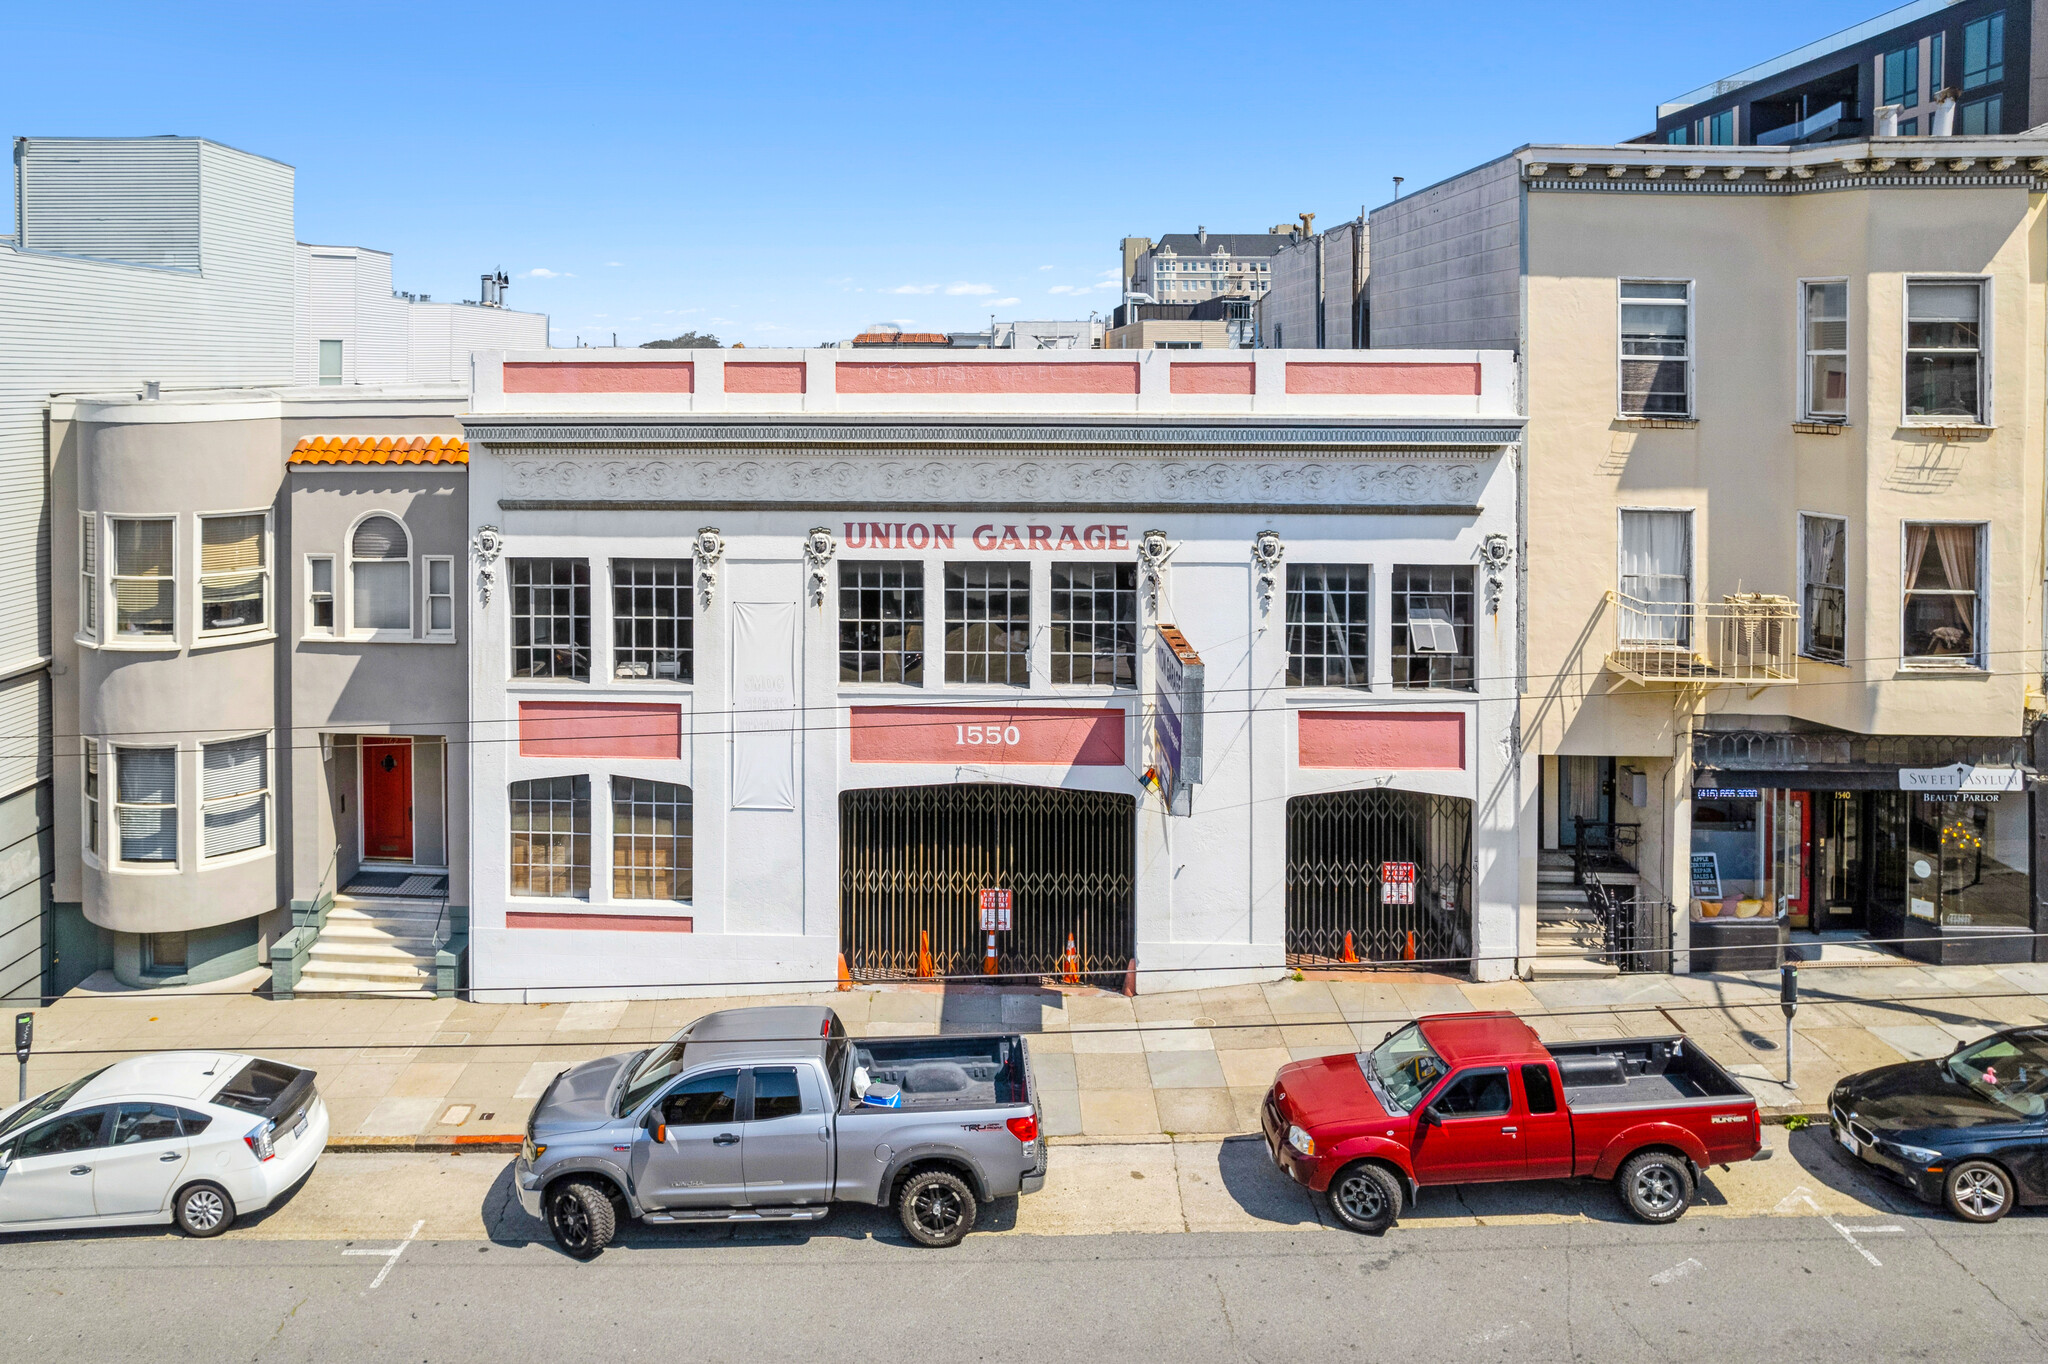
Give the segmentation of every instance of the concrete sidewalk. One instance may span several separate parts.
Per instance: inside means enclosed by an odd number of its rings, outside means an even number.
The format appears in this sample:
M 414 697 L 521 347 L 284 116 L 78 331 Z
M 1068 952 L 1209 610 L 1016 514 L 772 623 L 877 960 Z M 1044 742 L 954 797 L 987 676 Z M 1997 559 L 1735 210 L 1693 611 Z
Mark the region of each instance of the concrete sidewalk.
M 1606 980 L 1476 984 L 1434 974 L 1370 972 L 1131 998 L 1084 989 L 897 986 L 795 996 L 506 1005 L 439 1000 L 311 999 L 277 1002 L 250 995 L 68 997 L 38 1012 L 31 1094 L 127 1054 L 184 1048 L 256 1051 L 317 1069 L 338 1150 L 516 1141 L 533 1102 L 556 1072 L 575 1062 L 656 1043 L 705 1012 L 748 1004 L 804 1002 L 834 1006 L 853 1033 L 906 1035 L 1007 1030 L 1028 1033 L 1048 1134 L 1071 1141 L 1111 1142 L 1257 1131 L 1257 1105 L 1277 1068 L 1290 1060 L 1358 1049 L 1419 1014 L 1471 1009 L 1512 1009 L 1549 1041 L 1685 1033 L 1746 1081 L 1769 1113 L 1817 1112 L 1841 1074 L 1945 1052 L 1994 1028 L 2048 1021 L 2048 966 L 1930 967 L 1905 964 L 1804 968 L 1793 1058 L 1795 1088 L 1786 1089 L 1777 975 L 1622 976 Z

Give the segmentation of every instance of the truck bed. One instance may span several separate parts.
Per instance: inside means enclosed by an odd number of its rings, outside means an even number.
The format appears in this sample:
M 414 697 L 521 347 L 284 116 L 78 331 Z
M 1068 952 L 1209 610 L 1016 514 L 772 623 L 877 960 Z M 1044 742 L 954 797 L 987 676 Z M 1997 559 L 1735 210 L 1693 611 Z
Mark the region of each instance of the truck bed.
M 1551 1044 L 1547 1048 L 1558 1064 L 1567 1106 L 1576 1112 L 1606 1109 L 1652 1108 L 1691 1104 L 1709 1104 L 1750 1097 L 1742 1086 L 1688 1037 L 1670 1036 Z
M 1029 1099 L 1024 1045 L 1019 1037 L 1000 1035 L 853 1039 L 855 1063 L 867 1070 L 871 1082 L 899 1085 L 904 1109 L 924 1111 L 1027 1103 Z

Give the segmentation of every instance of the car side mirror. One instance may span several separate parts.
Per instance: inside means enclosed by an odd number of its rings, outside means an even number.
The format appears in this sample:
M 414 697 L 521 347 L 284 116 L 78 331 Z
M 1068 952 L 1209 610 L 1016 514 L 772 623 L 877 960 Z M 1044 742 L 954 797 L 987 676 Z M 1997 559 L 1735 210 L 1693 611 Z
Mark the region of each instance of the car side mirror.
M 1441 1115 L 1433 1105 L 1422 1109 L 1421 1120 L 1424 1126 L 1440 1125 L 1442 1121 Z
M 653 1141 L 659 1144 L 665 1144 L 667 1138 L 666 1125 L 663 1120 L 661 1107 L 658 1103 L 650 1112 L 644 1124 Z
M 5 1171 L 11 1164 L 13 1156 L 12 1147 L 4 1149 L 0 1149 L 0 1171 Z

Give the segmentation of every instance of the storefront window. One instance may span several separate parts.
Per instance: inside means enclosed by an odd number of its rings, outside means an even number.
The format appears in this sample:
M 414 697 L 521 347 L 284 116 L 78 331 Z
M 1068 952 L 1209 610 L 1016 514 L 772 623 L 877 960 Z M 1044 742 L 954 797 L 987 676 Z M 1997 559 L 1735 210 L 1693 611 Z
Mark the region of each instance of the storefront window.
M 1956 793 L 1921 793 L 1914 797 L 1907 871 L 1909 915 L 1920 921 L 1954 927 L 2029 927 L 2030 917 L 2028 796 L 2024 792 Z
M 1809 795 L 1804 792 L 1748 788 L 1700 788 L 1695 791 L 1692 824 L 1692 919 L 1773 919 L 1785 912 L 1802 919 L 1806 914 L 1806 847 L 1810 832 Z

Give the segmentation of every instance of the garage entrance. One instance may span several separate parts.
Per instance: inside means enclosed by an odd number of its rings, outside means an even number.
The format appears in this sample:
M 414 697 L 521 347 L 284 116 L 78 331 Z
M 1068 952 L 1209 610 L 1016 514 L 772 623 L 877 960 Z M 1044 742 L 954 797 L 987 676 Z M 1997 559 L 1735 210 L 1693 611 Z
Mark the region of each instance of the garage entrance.
M 984 939 L 979 928 L 977 893 L 985 887 L 1013 892 L 1013 931 L 997 934 L 999 971 L 1005 976 L 1057 977 L 1071 933 L 1085 983 L 1119 986 L 1134 953 L 1135 798 L 1127 795 L 1015 785 L 959 784 L 846 791 L 840 797 L 842 950 L 856 979 L 910 979 L 919 973 L 921 945 L 928 940 L 934 974 L 966 976 L 983 972 Z
M 1341 960 L 1347 932 L 1360 959 L 1371 961 L 1458 959 L 1470 964 L 1471 803 L 1468 799 L 1376 788 L 1294 797 L 1288 801 L 1287 953 L 1301 964 Z M 1413 893 L 1397 878 L 1390 896 L 1384 883 L 1389 863 L 1414 865 Z

